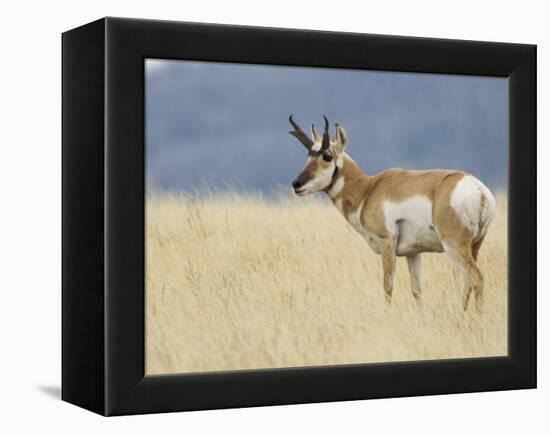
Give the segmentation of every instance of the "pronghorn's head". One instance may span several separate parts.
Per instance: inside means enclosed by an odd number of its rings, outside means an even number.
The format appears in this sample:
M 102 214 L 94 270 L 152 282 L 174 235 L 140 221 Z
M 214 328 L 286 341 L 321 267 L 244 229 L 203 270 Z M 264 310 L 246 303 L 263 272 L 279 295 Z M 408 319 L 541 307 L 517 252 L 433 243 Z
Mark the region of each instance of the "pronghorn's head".
M 329 137 L 329 122 L 324 114 L 324 131 L 322 136 L 318 134 L 313 124 L 311 127 L 311 138 L 296 124 L 291 115 L 289 120 L 295 130 L 289 133 L 297 138 L 306 148 L 308 152 L 308 156 L 305 165 L 300 173 L 292 183 L 295 193 L 300 196 L 324 190 L 330 187 L 334 180 L 338 171 L 343 166 L 343 159 L 344 149 L 348 140 L 345 131 L 339 124 L 335 124 L 336 129 L 336 133 L 335 137 Z

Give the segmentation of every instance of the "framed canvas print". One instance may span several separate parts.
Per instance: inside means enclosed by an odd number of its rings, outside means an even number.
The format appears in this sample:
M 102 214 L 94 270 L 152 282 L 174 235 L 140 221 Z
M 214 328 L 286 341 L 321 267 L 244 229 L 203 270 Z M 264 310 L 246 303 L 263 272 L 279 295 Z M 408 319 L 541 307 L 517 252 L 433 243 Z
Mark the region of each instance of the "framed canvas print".
M 63 316 L 62 399 L 103 415 L 113 415 L 527 388 L 536 387 L 536 48 L 530 45 L 432 39 L 108 18 L 63 33 Z

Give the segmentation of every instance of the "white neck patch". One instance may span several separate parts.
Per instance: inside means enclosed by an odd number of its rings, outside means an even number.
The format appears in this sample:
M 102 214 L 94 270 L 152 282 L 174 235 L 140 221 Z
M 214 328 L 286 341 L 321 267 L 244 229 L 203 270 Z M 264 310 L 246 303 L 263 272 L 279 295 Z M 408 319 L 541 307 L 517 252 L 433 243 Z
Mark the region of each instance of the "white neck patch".
M 344 186 L 345 183 L 344 176 L 340 175 L 334 184 L 328 192 L 329 197 L 333 198 L 337 196 L 342 190 Z

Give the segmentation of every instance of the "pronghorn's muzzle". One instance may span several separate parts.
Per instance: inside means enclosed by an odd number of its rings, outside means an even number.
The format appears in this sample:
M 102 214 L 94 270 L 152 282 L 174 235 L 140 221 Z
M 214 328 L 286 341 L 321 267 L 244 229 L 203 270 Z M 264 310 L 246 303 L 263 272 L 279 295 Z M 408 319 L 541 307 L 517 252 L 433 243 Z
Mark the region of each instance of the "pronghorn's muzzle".
M 298 194 L 302 193 L 302 187 L 307 184 L 307 183 L 310 179 L 310 175 L 309 172 L 303 172 L 299 174 L 299 175 L 292 183 L 293 188 L 295 193 Z

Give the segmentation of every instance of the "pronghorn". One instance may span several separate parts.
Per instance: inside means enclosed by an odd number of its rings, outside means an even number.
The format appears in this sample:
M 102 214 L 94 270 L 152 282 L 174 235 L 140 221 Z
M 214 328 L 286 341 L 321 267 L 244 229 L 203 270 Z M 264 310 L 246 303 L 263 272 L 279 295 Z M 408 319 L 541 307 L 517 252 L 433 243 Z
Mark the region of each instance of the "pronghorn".
M 383 273 L 383 284 L 386 301 L 391 305 L 396 256 L 406 256 L 413 295 L 419 304 L 421 291 L 420 276 L 421 265 L 420 254 L 424 252 L 446 252 L 465 274 L 465 289 L 463 297 L 463 309 L 467 310 L 470 293 L 474 292 L 477 310 L 481 311 L 483 296 L 483 276 L 476 262 L 481 245 L 496 211 L 495 199 L 489 189 L 480 181 L 470 174 L 461 171 L 440 169 L 417 171 L 393 168 L 372 176 L 364 173 L 345 151 L 348 139 L 343 127 L 336 123 L 336 137 L 329 137 L 329 124 L 326 116 L 323 136 L 319 135 L 312 124 L 310 138 L 290 116 L 289 120 L 295 130 L 289 132 L 307 148 L 308 156 L 304 167 L 292 183 L 295 193 L 300 196 L 321 191 L 327 194 L 339 211 L 353 227 L 367 242 L 371 249 L 382 257 Z

